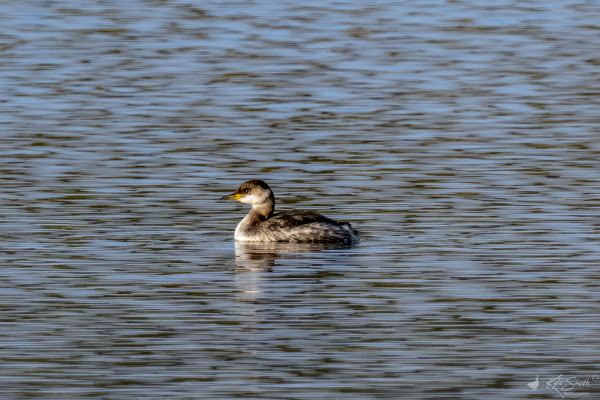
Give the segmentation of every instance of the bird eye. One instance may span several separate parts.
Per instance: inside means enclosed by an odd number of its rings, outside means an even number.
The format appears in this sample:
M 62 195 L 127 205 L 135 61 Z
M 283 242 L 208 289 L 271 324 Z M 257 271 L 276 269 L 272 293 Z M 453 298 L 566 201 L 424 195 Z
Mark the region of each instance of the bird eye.
M 249 191 L 250 190 L 246 189 L 245 188 L 244 193 L 248 193 Z

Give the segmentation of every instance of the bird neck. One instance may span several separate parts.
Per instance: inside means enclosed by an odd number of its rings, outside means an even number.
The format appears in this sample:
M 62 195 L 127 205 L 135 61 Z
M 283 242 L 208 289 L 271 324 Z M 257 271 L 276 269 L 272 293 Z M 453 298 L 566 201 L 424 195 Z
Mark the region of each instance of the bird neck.
M 262 220 L 270 218 L 273 214 L 275 205 L 275 200 L 273 195 L 271 194 L 267 200 L 263 203 L 259 205 L 253 205 L 251 213 L 254 214 Z

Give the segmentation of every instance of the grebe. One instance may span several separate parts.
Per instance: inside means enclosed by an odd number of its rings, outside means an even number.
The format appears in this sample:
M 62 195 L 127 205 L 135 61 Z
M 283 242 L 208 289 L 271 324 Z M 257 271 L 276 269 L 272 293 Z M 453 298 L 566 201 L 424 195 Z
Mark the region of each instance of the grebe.
M 272 190 L 263 180 L 250 180 L 240 185 L 236 192 L 220 199 L 238 200 L 243 203 L 251 204 L 252 208 L 248 214 L 236 227 L 234 237 L 238 241 L 308 243 L 312 242 L 343 243 L 350 244 L 358 242 L 359 238 L 358 233 L 349 223 L 338 222 L 314 212 L 293 210 L 274 214 L 275 199 Z

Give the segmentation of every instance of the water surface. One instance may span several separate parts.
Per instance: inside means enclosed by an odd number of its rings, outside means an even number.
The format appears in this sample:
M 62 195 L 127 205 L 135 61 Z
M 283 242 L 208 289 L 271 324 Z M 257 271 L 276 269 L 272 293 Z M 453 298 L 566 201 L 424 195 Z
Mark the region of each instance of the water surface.
M 570 390 L 546 386 L 556 376 L 590 382 L 574 398 L 591 399 L 598 396 L 600 345 L 599 106 L 598 7 L 590 2 L 456 2 L 322 2 L 318 4 L 256 1 L 225 2 L 147 1 L 82 3 L 69 1 L 8 2 L 2 6 L 0 177 L 1 277 L 0 389 L 6 399 L 199 399 L 203 398 L 310 399 L 558 399 Z M 232 233 L 247 207 L 216 200 L 250 178 L 264 178 L 274 189 L 279 209 L 304 208 L 353 224 L 363 235 L 358 247 L 235 246 Z M 538 389 L 527 387 L 539 375 Z

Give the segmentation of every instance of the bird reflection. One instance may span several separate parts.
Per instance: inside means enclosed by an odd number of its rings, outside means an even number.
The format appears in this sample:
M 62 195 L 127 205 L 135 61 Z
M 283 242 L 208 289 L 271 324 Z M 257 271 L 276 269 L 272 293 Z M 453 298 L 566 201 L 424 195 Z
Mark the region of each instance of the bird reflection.
M 317 253 L 325 250 L 344 249 L 349 247 L 348 245 L 333 243 L 291 243 L 269 242 L 236 242 L 235 255 L 236 271 L 239 272 L 259 269 L 264 271 L 275 265 L 275 261 L 285 255 L 289 255 L 303 253 Z
M 236 281 L 239 291 L 238 301 L 252 301 L 254 302 L 264 300 L 265 285 L 267 284 L 267 275 L 276 264 L 277 260 L 281 258 L 294 258 L 294 254 L 317 253 L 325 250 L 344 249 L 348 249 L 348 245 L 332 243 L 289 243 L 267 242 L 236 242 L 235 253 L 236 275 Z

